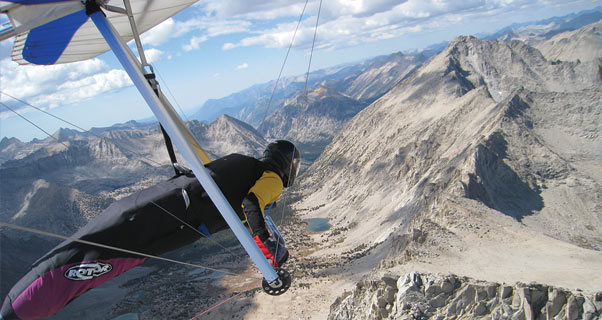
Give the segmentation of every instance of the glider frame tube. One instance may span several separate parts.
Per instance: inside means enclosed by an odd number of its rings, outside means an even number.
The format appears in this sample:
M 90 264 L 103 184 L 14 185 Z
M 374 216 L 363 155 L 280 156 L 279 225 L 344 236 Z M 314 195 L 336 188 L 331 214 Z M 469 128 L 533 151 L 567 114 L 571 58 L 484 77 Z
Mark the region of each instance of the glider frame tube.
M 276 282 L 280 278 L 263 255 L 227 200 L 191 147 L 187 142 L 185 136 L 177 128 L 177 120 L 172 117 L 178 117 L 174 110 L 167 110 L 150 86 L 139 68 L 139 64 L 127 46 L 101 11 L 91 12 L 90 17 L 109 45 L 112 50 L 159 121 L 163 126 L 205 190 L 214 203 L 225 220 L 268 283 Z

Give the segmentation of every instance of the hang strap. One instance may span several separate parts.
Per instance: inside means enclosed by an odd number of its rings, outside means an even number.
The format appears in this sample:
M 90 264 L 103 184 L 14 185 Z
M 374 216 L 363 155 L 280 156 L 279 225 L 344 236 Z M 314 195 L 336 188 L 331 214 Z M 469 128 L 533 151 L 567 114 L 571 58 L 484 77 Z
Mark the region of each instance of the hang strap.
M 164 138 L 165 143 L 170 159 L 176 175 L 184 174 L 184 172 L 181 172 L 178 168 L 177 164 L 177 160 L 173 146 L 170 138 L 167 133 L 164 129 L 162 125 L 160 125 L 160 128 Z

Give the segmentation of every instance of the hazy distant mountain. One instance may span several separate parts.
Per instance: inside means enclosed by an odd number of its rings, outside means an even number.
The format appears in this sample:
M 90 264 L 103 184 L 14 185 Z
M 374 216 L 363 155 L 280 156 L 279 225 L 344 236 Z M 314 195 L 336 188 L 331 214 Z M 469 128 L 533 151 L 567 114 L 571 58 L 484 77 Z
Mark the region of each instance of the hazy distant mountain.
M 539 42 L 549 39 L 558 34 L 563 32 L 575 30 L 587 25 L 598 22 L 602 19 L 602 5 L 591 10 L 587 10 L 581 12 L 560 17 L 554 17 L 540 21 L 514 24 L 499 31 L 491 35 L 483 36 L 483 39 L 490 40 L 501 38 L 507 41 L 514 40 L 521 40 L 531 45 L 535 45 Z
M 313 161 L 330 142 L 336 133 L 340 130 L 344 123 L 364 108 L 367 104 L 330 90 L 324 86 L 314 90 L 306 95 L 300 95 L 288 101 L 284 107 L 276 111 L 263 122 L 258 130 L 264 134 L 268 140 L 280 139 L 288 139 L 297 142 L 305 160 Z
M 301 93 L 305 87 L 305 75 L 281 78 L 274 90 L 275 80 L 265 83 L 255 85 L 249 88 L 220 99 L 211 99 L 204 103 L 200 110 L 193 114 L 191 118 L 203 121 L 216 119 L 221 114 L 226 114 L 255 126 L 259 125 L 266 117 L 283 106 L 286 100 Z M 376 65 L 389 62 L 390 73 L 395 73 L 403 63 L 414 63 L 425 58 L 420 56 L 416 58 L 408 57 L 401 58 L 402 54 L 396 54 L 389 56 L 381 56 L 353 64 L 345 64 L 311 72 L 308 81 L 308 87 L 311 88 L 316 85 L 327 86 L 332 89 L 344 92 L 348 88 L 340 88 L 342 84 L 349 83 L 369 69 L 374 69 Z M 388 86 L 381 86 L 375 82 L 374 87 L 378 92 L 367 92 L 364 96 L 369 95 L 373 97 L 384 94 Z M 384 82 L 390 82 L 386 77 L 395 77 L 395 74 L 383 74 Z M 390 60 L 396 57 L 400 60 L 394 68 Z
M 278 85 L 274 90 L 275 80 L 265 83 L 255 85 L 249 88 L 220 99 L 211 99 L 204 103 L 200 110 L 193 114 L 190 118 L 205 121 L 212 121 L 222 114 L 226 114 L 253 125 L 257 125 L 270 113 L 280 108 L 286 98 L 296 93 L 304 88 L 305 82 L 305 76 L 296 76 L 292 77 L 285 77 L 278 82 Z M 357 70 L 358 66 L 340 66 L 310 73 L 308 85 L 311 85 L 326 78 L 335 78 L 342 77 Z
M 254 85 L 247 89 L 232 94 L 223 98 L 207 100 L 198 111 L 191 115 L 189 118 L 204 121 L 212 121 L 222 114 L 226 114 L 234 117 L 238 117 L 240 113 L 250 114 L 254 109 L 262 110 L 266 109 L 275 80 L 270 82 Z M 283 81 L 279 85 L 278 89 L 275 94 L 272 106 L 278 105 L 285 96 L 299 89 L 301 83 L 290 83 Z
M 194 120 L 189 123 L 189 128 L 193 134 L 197 137 L 201 146 L 216 157 L 226 155 L 232 153 L 239 153 L 257 157 L 261 155 L 267 143 L 260 133 L 248 124 L 227 115 L 222 115 L 209 125 Z
M 321 84 L 323 86 L 332 87 L 333 89 L 359 101 L 367 101 L 372 102 L 387 92 L 415 70 L 419 66 L 428 59 L 422 55 L 405 55 L 399 52 L 388 56 L 384 59 L 373 61 L 368 68 L 362 71 L 361 73 L 348 76 L 341 80 L 331 84 L 327 83 Z
M 553 61 L 557 60 L 568 61 L 586 61 L 602 58 L 602 23 L 595 23 L 576 30 L 555 35 L 550 39 L 537 44 L 535 47 L 540 50 L 547 59 Z
M 329 143 L 347 121 L 369 104 L 383 95 L 409 75 L 427 59 L 423 55 L 411 56 L 398 53 L 387 56 L 382 56 L 372 60 L 361 70 L 347 75 L 343 77 L 333 78 L 316 83 L 306 97 L 305 93 L 301 92 L 294 97 L 286 101 L 283 107 L 266 118 L 257 129 L 268 139 L 287 138 L 299 143 L 306 159 L 313 161 Z

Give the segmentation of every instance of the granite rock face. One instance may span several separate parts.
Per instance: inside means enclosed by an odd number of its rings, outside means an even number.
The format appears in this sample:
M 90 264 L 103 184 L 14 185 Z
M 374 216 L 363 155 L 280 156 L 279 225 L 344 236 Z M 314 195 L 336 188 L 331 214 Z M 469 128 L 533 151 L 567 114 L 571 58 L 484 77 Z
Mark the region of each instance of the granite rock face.
M 358 283 L 353 291 L 345 293 L 332 304 L 328 320 L 359 319 L 512 319 L 583 319 L 587 320 L 600 319 L 602 312 L 602 292 L 591 294 L 569 291 L 559 288 L 538 284 L 527 284 L 519 283 L 512 285 L 480 281 L 454 275 L 441 275 L 414 273 L 410 273 L 398 277 L 384 277 L 379 280 L 364 280 Z

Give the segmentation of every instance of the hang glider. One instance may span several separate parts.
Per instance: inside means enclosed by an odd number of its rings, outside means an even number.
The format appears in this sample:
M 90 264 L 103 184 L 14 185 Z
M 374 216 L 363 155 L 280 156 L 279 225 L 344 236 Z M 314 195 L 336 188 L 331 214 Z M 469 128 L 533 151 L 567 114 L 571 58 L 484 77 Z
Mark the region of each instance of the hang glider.
M 211 200 L 264 277 L 263 290 L 269 294 L 276 295 L 284 293 L 290 285 L 290 275 L 283 269 L 275 270 L 266 259 L 205 167 L 211 161 L 162 93 L 144 56 L 139 34 L 153 27 L 196 1 L 172 0 L 133 0 L 115 1 L 87 0 L 83 1 L 63 0 L 12 0 L 0 2 L 0 12 L 8 15 L 11 26 L 0 31 L 0 41 L 15 36 L 12 58 L 20 64 L 47 65 L 85 60 L 107 51 L 112 50 L 175 146 L 178 150 Z M 125 265 L 108 265 L 102 261 L 83 261 L 67 266 L 61 266 L 46 273 L 47 277 L 42 274 L 30 283 L 48 281 L 62 276 L 70 280 L 87 273 L 104 275 L 113 272 L 121 273 L 141 262 L 142 258 Z M 70 296 L 69 300 L 100 284 L 96 277 L 87 280 L 96 282 L 78 287 Z M 135 39 L 141 61 L 139 61 L 125 43 L 131 39 Z M 50 295 L 65 291 L 64 286 L 57 286 L 44 294 Z M 54 270 L 64 271 L 50 274 Z

